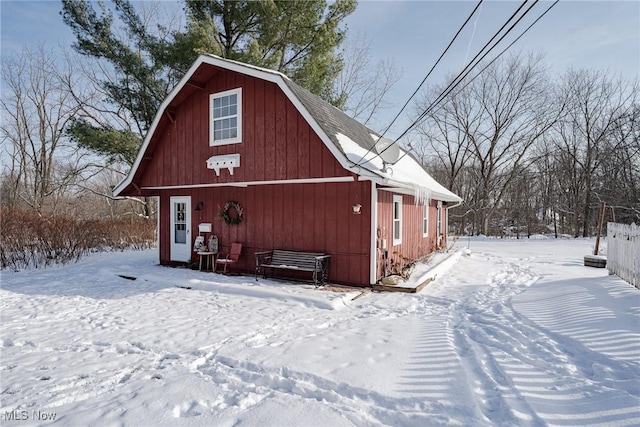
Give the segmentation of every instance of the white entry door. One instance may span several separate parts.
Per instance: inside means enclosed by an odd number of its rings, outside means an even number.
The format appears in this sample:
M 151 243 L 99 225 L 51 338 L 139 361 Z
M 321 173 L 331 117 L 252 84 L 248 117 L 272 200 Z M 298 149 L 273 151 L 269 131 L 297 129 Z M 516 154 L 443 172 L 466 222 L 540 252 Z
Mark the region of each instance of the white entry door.
M 171 216 L 170 214 L 171 227 L 170 238 L 171 238 L 170 255 L 172 261 L 186 262 L 190 260 L 191 256 L 191 198 L 188 196 L 182 196 L 178 197 L 170 197 Z

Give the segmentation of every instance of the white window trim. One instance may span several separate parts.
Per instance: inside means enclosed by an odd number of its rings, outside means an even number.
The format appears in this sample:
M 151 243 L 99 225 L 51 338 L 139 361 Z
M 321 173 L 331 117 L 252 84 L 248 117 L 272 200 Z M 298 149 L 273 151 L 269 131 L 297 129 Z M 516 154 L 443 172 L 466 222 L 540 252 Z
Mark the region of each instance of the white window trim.
M 402 195 L 393 195 L 392 215 L 392 219 L 393 223 L 392 226 L 392 230 L 393 244 L 394 246 L 402 244 L 402 228 L 403 199 Z M 399 223 L 399 235 L 396 239 L 395 232 L 395 223 L 397 220 Z M 395 208 L 396 203 L 400 203 L 399 216 L 396 220 L 395 213 L 396 209 Z
M 209 105 L 210 136 L 209 146 L 217 146 L 241 143 L 242 141 L 242 88 L 237 88 L 231 90 L 210 94 Z M 214 139 L 214 126 L 213 109 L 214 99 L 227 96 L 237 94 L 238 99 L 237 110 L 237 137 L 216 141 Z
M 423 205 L 423 215 L 422 219 L 423 237 L 428 237 L 429 219 L 429 205 L 426 201 Z M 426 223 L 426 228 L 425 226 Z

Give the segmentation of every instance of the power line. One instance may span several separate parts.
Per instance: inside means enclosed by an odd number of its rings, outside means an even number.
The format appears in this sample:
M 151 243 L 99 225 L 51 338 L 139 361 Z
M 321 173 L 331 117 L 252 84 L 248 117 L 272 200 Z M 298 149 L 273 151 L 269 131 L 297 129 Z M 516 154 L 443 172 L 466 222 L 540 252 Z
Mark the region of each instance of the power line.
M 456 33 L 445 49 L 431 68 L 427 74 L 397 114 L 392 121 L 387 127 L 381 136 L 384 136 L 391 127 L 399 117 L 404 110 L 408 105 L 412 98 L 417 94 L 419 90 L 447 52 L 458 36 L 470 20 L 481 5 L 484 0 L 480 0 L 476 6 Z
M 491 43 L 504 29 L 518 14 L 526 4 L 528 0 L 524 0 L 522 3 L 496 32 L 491 38 L 478 52 L 474 57 L 456 77 L 443 89 L 443 93 L 452 85 L 456 82 L 465 71 L 473 69 L 477 64 L 476 60 Z M 415 125 L 417 121 L 414 121 L 407 130 L 406 130 L 393 142 L 396 142 L 412 129 Z M 355 166 L 360 166 L 363 160 L 373 147 L 372 146 L 358 162 Z M 491 51 L 500 40 L 513 29 L 513 25 L 499 41 L 486 52 L 485 56 Z M 378 156 L 389 148 L 392 144 L 385 148 L 379 153 L 377 153 Z M 526 11 L 520 19 L 530 10 L 538 0 L 535 0 L 534 4 Z M 442 92 L 436 99 L 437 101 L 442 96 Z M 468 18 L 466 22 L 468 22 Z
M 539 2 L 537 1 L 514 23 L 507 33 L 506 33 L 492 46 L 490 50 L 481 57 L 476 64 L 463 75 L 457 77 L 451 83 L 455 82 L 454 86 L 449 85 L 421 114 L 398 138 L 399 139 L 411 130 L 462 82 L 479 63 L 488 55 L 513 28 L 517 24 L 521 21 L 524 16 Z M 466 87 L 479 76 L 514 44 L 531 28 L 559 2 L 559 0 L 557 0 L 552 4 L 515 39 L 461 88 L 462 89 Z
M 489 45 L 496 39 L 504 29 L 518 14 L 528 1 L 525 0 L 520 6 L 509 18 L 491 38 L 478 52 L 474 57 L 442 91 L 420 116 L 395 140 L 398 140 L 408 133 L 420 120 L 426 116 L 433 106 L 442 101 L 456 86 L 460 84 L 467 75 L 498 45 L 533 8 L 537 4 L 539 0 L 535 0 L 523 13 L 506 31 L 495 43 L 486 50 Z
M 540 0 L 536 0 L 511 26 L 483 55 L 482 52 L 498 35 L 518 13 L 526 3 L 526 0 L 523 3 L 496 33 L 485 45 L 472 60 L 443 90 L 440 94 L 400 136 L 394 141 L 397 141 L 410 131 L 430 112 L 464 80 L 470 73 L 491 51 L 495 49 L 498 45 L 533 8 Z M 504 49 L 488 64 L 469 81 L 462 88 L 466 87 L 503 54 L 560 1 L 557 0 L 549 7 L 513 41 Z M 406 152 L 401 158 L 407 155 Z M 383 153 L 386 148 L 379 153 Z M 482 55 L 477 61 L 475 60 Z
M 557 0 L 549 7 L 534 21 L 516 38 L 506 47 L 494 58 L 488 63 L 474 76 L 463 85 L 460 89 L 461 91 L 468 86 L 488 68 L 501 56 L 512 46 L 532 27 L 548 12 L 561 0 Z
M 480 0 L 473 10 L 458 30 L 445 49 L 431 68 L 420 84 L 406 102 L 380 136 L 379 140 L 383 138 L 408 105 L 415 95 L 416 95 L 427 79 L 455 41 L 461 32 L 476 12 L 484 0 Z M 371 151 L 375 143 L 372 147 L 368 149 L 366 153 L 356 162 L 356 166 L 359 166 L 364 159 Z

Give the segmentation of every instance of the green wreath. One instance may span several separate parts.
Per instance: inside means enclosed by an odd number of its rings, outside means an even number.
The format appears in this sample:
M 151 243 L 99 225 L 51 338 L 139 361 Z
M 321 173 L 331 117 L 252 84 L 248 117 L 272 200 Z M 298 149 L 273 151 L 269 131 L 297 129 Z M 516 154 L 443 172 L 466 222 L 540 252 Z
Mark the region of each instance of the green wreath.
M 233 225 L 239 224 L 242 220 L 243 210 L 241 206 L 238 202 L 234 201 L 228 201 L 220 213 L 220 217 L 224 220 L 226 224 Z M 231 217 L 229 214 L 231 208 L 235 209 L 237 216 Z

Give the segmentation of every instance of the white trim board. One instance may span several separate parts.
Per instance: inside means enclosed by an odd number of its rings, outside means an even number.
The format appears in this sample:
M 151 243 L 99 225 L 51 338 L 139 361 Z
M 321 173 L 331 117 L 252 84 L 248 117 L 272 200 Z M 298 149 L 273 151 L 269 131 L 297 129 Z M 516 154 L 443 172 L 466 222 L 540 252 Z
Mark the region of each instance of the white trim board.
M 296 184 L 330 183 L 353 182 L 354 178 L 350 176 L 348 177 L 339 177 L 317 178 L 299 179 L 281 180 L 259 181 L 234 182 L 222 183 L 196 184 L 168 186 L 141 187 L 142 190 L 162 190 L 179 189 L 200 188 L 223 187 L 244 187 L 262 185 L 273 185 Z
M 377 204 L 377 193 L 378 189 L 375 183 L 371 181 L 371 215 L 370 222 L 371 226 L 370 247 L 370 284 L 372 285 L 377 282 L 377 261 L 378 257 L 377 246 L 377 217 L 378 213 Z

